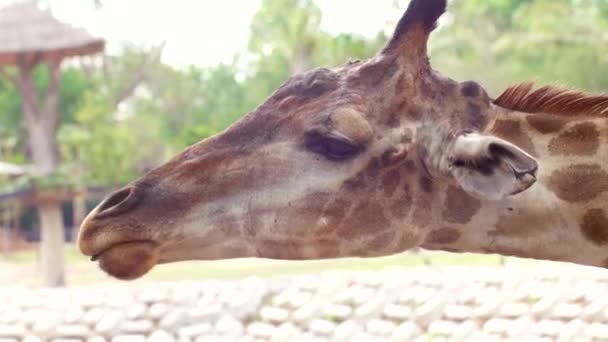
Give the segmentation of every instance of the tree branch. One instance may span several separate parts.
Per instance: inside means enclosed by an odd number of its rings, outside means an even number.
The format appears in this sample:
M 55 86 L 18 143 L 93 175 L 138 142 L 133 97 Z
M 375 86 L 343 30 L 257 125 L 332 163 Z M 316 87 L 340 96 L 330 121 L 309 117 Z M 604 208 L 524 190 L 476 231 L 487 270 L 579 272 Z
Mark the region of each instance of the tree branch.
M 141 62 L 137 70 L 133 74 L 134 76 L 130 79 L 129 83 L 118 92 L 114 98 L 113 103 L 114 108 L 117 108 L 121 103 L 132 95 L 139 85 L 143 83 L 149 75 L 149 67 L 160 60 L 166 42 L 162 42 L 159 46 L 155 48 L 143 57 Z

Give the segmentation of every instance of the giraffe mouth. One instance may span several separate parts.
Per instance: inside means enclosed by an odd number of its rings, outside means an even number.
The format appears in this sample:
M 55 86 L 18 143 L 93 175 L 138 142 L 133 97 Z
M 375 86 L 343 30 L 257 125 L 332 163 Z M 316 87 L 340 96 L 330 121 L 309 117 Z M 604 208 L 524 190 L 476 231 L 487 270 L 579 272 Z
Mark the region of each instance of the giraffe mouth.
M 149 240 L 133 241 L 116 244 L 103 250 L 91 256 L 91 261 L 98 262 L 101 269 L 113 277 L 124 280 L 130 280 L 138 278 L 149 272 L 154 266 L 158 264 L 159 258 L 158 244 Z

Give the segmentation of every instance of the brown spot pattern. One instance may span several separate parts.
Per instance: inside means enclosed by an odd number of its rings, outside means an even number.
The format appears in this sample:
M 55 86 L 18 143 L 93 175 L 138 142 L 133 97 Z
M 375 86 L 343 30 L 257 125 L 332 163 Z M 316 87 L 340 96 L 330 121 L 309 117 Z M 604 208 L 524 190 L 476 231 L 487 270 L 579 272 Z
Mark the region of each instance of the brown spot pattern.
M 390 224 L 389 220 L 384 216 L 382 208 L 379 204 L 375 203 L 367 202 L 358 205 L 347 219 L 343 222 L 342 226 L 338 229 L 338 236 L 348 239 L 352 239 L 357 238 L 363 235 L 368 235 L 381 229 L 387 228 Z
M 560 198 L 569 202 L 578 202 L 591 200 L 603 192 L 608 191 L 608 173 L 598 165 L 586 164 L 574 164 L 553 172 L 548 180 L 548 188 Z
M 475 82 L 472 81 L 462 82 L 461 94 L 466 97 L 476 97 L 479 95 L 480 91 L 480 86 Z
M 425 243 L 430 244 L 448 244 L 456 242 L 460 238 L 461 234 L 457 229 L 450 227 L 442 227 L 444 228 L 437 229 L 430 232 L 425 239 Z
M 379 234 L 372 239 L 367 246 L 370 250 L 376 250 L 378 251 L 386 249 L 393 241 L 396 235 L 395 231 L 387 231 Z
M 554 133 L 559 131 L 569 122 L 569 118 L 566 117 L 539 113 L 540 114 L 527 115 L 526 119 L 529 125 L 539 132 L 539 133 L 546 134 Z
M 399 184 L 400 180 L 400 174 L 397 170 L 392 170 L 385 175 L 382 182 L 384 195 L 391 197 L 394 193 Z
M 411 159 L 409 159 L 404 163 L 404 167 L 407 173 L 411 174 L 415 174 L 417 171 L 417 167 L 415 161 Z
M 421 227 L 425 227 L 429 225 L 431 221 L 432 215 L 432 211 L 430 203 L 426 200 L 421 199 L 419 198 L 416 202 L 415 208 L 412 217 L 412 222 L 414 226 Z
M 431 193 L 433 189 L 433 184 L 431 179 L 427 177 L 423 176 L 421 176 L 419 180 L 419 184 L 421 189 L 425 192 L 427 193 Z
M 600 143 L 600 134 L 595 124 L 588 122 L 583 122 L 572 127 L 555 138 L 550 141 L 549 148 L 550 152 L 555 155 L 594 155 L 599 147 Z
M 411 209 L 412 205 L 412 196 L 411 198 L 409 187 L 406 186 L 404 191 L 390 206 L 390 212 L 393 217 L 398 219 L 402 219 L 406 217 L 409 213 Z
M 591 209 L 584 215 L 583 220 L 581 226 L 581 230 L 586 239 L 598 245 L 604 245 L 608 243 L 608 218 L 604 210 L 600 209 Z
M 472 218 L 481 208 L 481 202 L 468 194 L 461 189 L 456 187 L 450 186 L 447 191 L 445 206 L 443 213 L 443 218 L 447 221 L 452 223 L 467 224 Z
M 406 88 L 406 77 L 405 73 L 401 73 L 398 77 L 398 79 L 395 88 L 395 92 L 397 96 L 402 95 L 404 92 Z
M 504 139 L 508 141 L 521 148 L 533 156 L 538 156 L 538 154 L 531 139 L 523 130 L 520 123 L 514 120 L 497 120 L 493 129 L 495 135 Z

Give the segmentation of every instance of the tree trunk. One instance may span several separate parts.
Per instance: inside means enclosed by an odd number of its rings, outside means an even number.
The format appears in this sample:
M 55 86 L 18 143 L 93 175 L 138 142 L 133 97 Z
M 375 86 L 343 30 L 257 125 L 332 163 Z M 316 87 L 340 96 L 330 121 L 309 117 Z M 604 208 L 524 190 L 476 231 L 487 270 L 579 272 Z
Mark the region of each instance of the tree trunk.
M 31 157 L 36 171 L 41 176 L 48 175 L 56 170 L 58 162 L 56 135 L 59 113 L 59 101 L 61 69 L 59 61 L 48 62 L 49 74 L 49 82 L 43 105 L 39 103 L 38 96 L 34 81 L 33 72 L 36 63 L 29 61 L 25 61 L 19 65 L 20 75 L 18 84 L 22 97 L 24 115 L 26 120 Z M 60 201 L 54 203 L 42 203 L 38 205 L 38 213 L 41 236 L 40 251 L 44 286 L 64 286 L 64 262 L 63 258 L 64 226 Z

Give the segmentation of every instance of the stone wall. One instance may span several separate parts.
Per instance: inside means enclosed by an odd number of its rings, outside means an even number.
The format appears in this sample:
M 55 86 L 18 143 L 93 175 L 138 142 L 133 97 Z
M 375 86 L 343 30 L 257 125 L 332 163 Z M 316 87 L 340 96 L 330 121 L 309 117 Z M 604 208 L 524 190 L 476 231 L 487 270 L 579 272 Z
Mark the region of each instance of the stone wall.
M 525 341 L 608 341 L 608 272 L 598 269 L 552 264 L 551 267 L 524 269 L 515 266 L 500 268 L 396 268 L 373 272 L 339 272 L 283 278 L 251 278 L 236 280 L 169 283 L 116 283 L 61 289 L 38 289 L 0 288 L 0 342 L 29 341 L 114 341 L 119 342 L 134 341 L 366 341 L 487 341 L 502 340 Z

